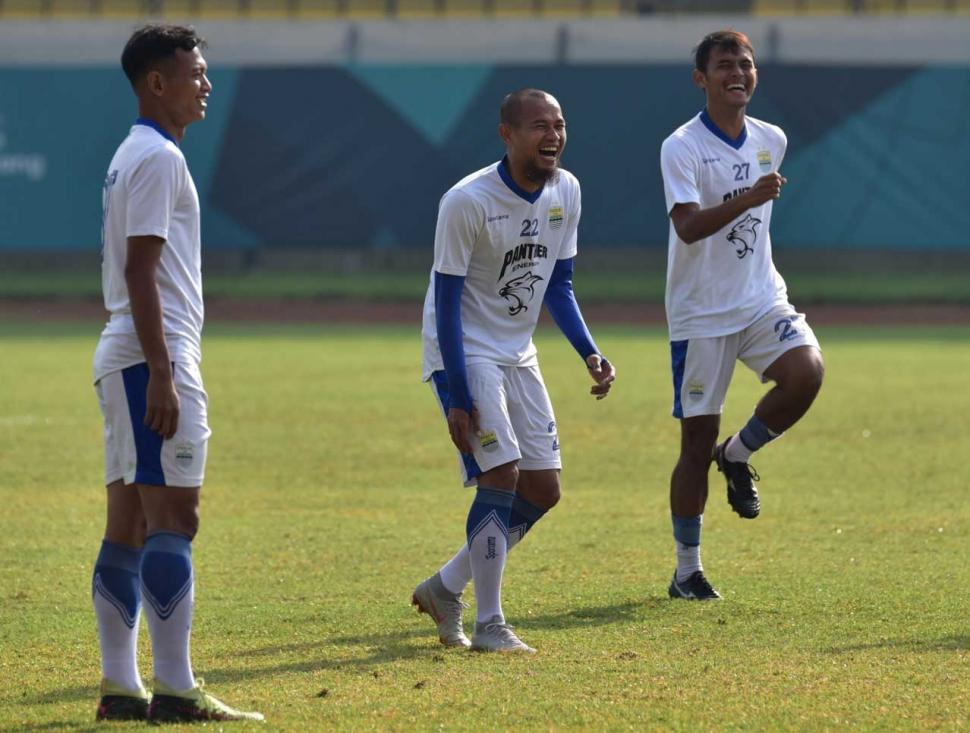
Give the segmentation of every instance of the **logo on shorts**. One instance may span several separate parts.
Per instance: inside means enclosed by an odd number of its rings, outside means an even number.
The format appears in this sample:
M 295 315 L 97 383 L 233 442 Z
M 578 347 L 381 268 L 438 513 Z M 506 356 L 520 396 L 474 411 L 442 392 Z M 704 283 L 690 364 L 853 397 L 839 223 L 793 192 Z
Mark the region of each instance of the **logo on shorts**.
M 559 443 L 558 438 L 554 438 L 552 444 L 552 451 L 557 452 L 555 451 L 559 451 L 560 447 Z
M 494 559 L 497 557 L 496 548 L 496 537 L 492 536 L 487 536 L 487 551 L 484 559 Z
M 563 206 L 557 204 L 549 208 L 549 224 L 552 229 L 558 229 L 562 226 L 563 220 Z
M 763 172 L 767 173 L 770 171 L 772 164 L 770 152 L 767 150 L 759 150 L 757 153 L 757 157 L 759 166 Z
M 695 382 L 691 382 L 688 386 L 688 394 L 691 398 L 696 400 L 702 398 L 704 395 L 704 385 L 700 383 Z
M 484 431 L 480 437 L 480 444 L 483 449 L 487 451 L 491 451 L 497 448 L 498 442 L 496 432 L 491 430 L 489 431 Z
M 794 325 L 794 321 L 798 318 L 797 317 L 788 317 L 781 319 L 774 324 L 774 329 L 775 333 L 779 334 L 779 342 L 787 341 L 795 338 L 799 336 L 802 332 Z
M 180 444 L 175 447 L 175 459 L 178 464 L 183 467 L 187 467 L 191 465 L 194 459 L 193 448 L 191 444 Z
M 547 432 L 550 434 L 554 433 L 556 429 L 556 422 L 554 421 L 550 421 L 547 427 Z

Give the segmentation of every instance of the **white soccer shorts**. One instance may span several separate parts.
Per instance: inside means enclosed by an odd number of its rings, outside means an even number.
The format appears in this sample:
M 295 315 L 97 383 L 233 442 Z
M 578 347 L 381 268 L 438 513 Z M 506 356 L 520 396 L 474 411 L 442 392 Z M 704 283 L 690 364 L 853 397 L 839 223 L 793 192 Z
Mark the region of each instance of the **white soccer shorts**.
M 818 340 L 802 314 L 788 304 L 777 306 L 741 332 L 720 337 L 691 339 L 671 342 L 671 350 L 674 392 L 673 416 L 678 419 L 704 415 L 718 415 L 722 412 L 727 390 L 731 381 L 736 361 L 740 360 L 764 382 L 768 381 L 764 373 L 781 355 L 794 348 L 807 345 L 819 348 Z
M 143 424 L 149 371 L 144 362 L 106 375 L 95 386 L 104 418 L 105 470 L 105 485 L 123 478 L 124 483 L 181 487 L 199 487 L 203 482 L 207 451 L 207 441 L 211 433 L 207 423 L 207 396 L 203 387 L 200 370 L 196 364 L 174 363 L 174 381 L 180 404 L 177 431 L 171 439 L 166 440 Z
M 491 364 L 472 364 L 467 367 L 468 382 L 472 398 L 479 413 L 480 437 L 472 436 L 473 455 L 459 454 L 459 462 L 464 486 L 474 486 L 479 475 L 491 469 L 516 460 L 520 470 L 561 469 L 558 433 L 552 406 L 538 366 L 516 367 Z M 447 378 L 444 371 L 436 371 L 429 382 L 442 410 L 447 415 L 449 403 Z

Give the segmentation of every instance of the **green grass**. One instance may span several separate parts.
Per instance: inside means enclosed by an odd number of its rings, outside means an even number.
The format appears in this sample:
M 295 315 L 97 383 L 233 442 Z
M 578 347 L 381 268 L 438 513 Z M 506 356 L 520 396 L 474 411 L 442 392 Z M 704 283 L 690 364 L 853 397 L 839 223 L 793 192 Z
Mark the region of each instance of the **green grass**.
M 320 299 L 359 299 L 389 301 L 421 301 L 428 286 L 428 272 L 385 271 L 352 273 L 318 272 L 259 272 L 244 274 L 211 273 L 206 275 L 205 289 L 207 297 Z M 970 279 L 965 271 L 885 272 L 851 272 L 822 273 L 793 269 L 783 272 L 790 291 L 798 303 L 836 302 L 841 303 L 970 303 Z M 633 269 L 625 271 L 583 269 L 581 262 L 576 279 L 576 289 L 583 302 L 658 303 L 663 301 L 665 273 L 660 270 Z M 99 271 L 95 267 L 79 272 L 0 271 L 0 297 L 41 298 L 101 298 L 101 287 Z
M 596 337 L 620 370 L 615 392 L 602 403 L 588 397 L 585 372 L 563 339 L 545 330 L 538 338 L 545 376 L 557 410 L 565 465 L 563 502 L 512 552 L 503 601 L 510 621 L 539 654 L 529 659 L 477 655 L 440 648 L 430 623 L 407 605 L 411 589 L 460 546 L 470 493 L 460 488 L 444 424 L 420 375 L 419 339 L 415 328 L 257 328 L 215 325 L 207 331 L 203 369 L 210 396 L 212 436 L 200 534 L 196 542 L 197 606 L 192 661 L 211 689 L 231 703 L 263 710 L 270 722 L 259 730 L 866 730 L 965 730 L 968 723 L 968 480 L 970 328 L 820 330 L 829 374 L 816 408 L 792 432 L 757 456 L 764 508 L 757 522 L 740 521 L 727 506 L 715 473 L 704 531 L 705 568 L 726 599 L 707 605 L 667 600 L 666 587 L 674 564 L 666 486 L 679 441 L 671 417 L 666 335 L 658 329 L 603 329 Z M 0 558 L 0 731 L 91 730 L 100 667 L 90 595 L 90 574 L 103 526 L 101 422 L 90 379 L 90 360 L 99 326 L 0 325 Z M 763 388 L 739 365 L 724 417 L 725 429 L 740 426 Z M 142 673 L 150 680 L 148 636 L 142 639 Z

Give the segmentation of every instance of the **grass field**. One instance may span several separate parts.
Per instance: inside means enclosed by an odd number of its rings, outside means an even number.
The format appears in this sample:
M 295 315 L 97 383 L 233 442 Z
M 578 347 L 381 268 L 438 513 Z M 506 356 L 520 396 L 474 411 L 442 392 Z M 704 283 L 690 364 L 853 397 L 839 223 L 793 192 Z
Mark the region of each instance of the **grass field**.
M 214 427 L 195 562 L 198 581 L 193 661 L 210 688 L 231 703 L 262 710 L 269 722 L 259 730 L 967 730 L 970 693 L 970 565 L 967 561 L 970 328 L 820 330 L 829 372 L 818 403 L 803 423 L 753 461 L 762 475 L 763 516 L 750 523 L 731 514 L 716 473 L 705 523 L 704 566 L 726 599 L 711 605 L 668 600 L 665 590 L 674 565 L 666 486 L 679 439 L 670 416 L 669 359 L 662 330 L 600 329 L 596 339 L 620 370 L 615 392 L 603 403 L 588 397 L 585 371 L 564 340 L 547 330 L 538 337 L 545 376 L 556 407 L 565 464 L 563 502 L 511 553 L 503 602 L 510 622 L 539 652 L 533 659 L 484 656 L 440 648 L 429 620 L 408 607 L 411 589 L 460 545 L 470 493 L 460 488 L 446 431 L 427 387 L 418 381 L 420 357 L 417 328 L 277 329 L 214 325 L 206 332 L 204 369 Z M 92 730 L 99 666 L 89 576 L 102 532 L 101 420 L 88 374 L 98 325 L 0 325 L 0 731 Z M 725 413 L 726 430 L 742 423 L 763 388 L 740 368 Z M 150 681 L 150 653 L 143 623 L 142 670 Z
M 391 271 L 325 272 L 312 268 L 307 271 L 257 271 L 249 273 L 206 273 L 205 290 L 207 297 L 321 299 L 358 299 L 385 301 L 422 301 L 428 285 L 428 272 L 424 270 Z M 833 302 L 850 304 L 903 303 L 970 303 L 970 281 L 965 268 L 957 267 L 951 270 L 932 268 L 893 271 L 848 269 L 829 272 L 814 271 L 803 267 L 783 271 L 790 291 L 797 296 L 797 303 Z M 40 299 L 63 298 L 101 298 L 100 272 L 95 263 L 81 270 L 32 270 L 0 269 L 0 298 L 10 297 Z M 663 303 L 665 271 L 635 267 L 625 270 L 596 269 L 592 267 L 577 272 L 576 290 L 583 302 L 636 303 L 646 302 Z

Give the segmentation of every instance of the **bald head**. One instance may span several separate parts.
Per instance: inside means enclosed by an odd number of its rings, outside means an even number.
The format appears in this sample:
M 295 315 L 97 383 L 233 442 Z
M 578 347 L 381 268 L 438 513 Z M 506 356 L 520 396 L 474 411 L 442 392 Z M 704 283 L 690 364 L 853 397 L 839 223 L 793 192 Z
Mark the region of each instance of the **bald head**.
M 524 88 L 509 94 L 504 98 L 500 110 L 500 123 L 515 127 L 522 123 L 523 110 L 527 102 L 531 100 L 536 100 L 559 107 L 557 100 L 551 95 L 544 91 L 533 88 Z

